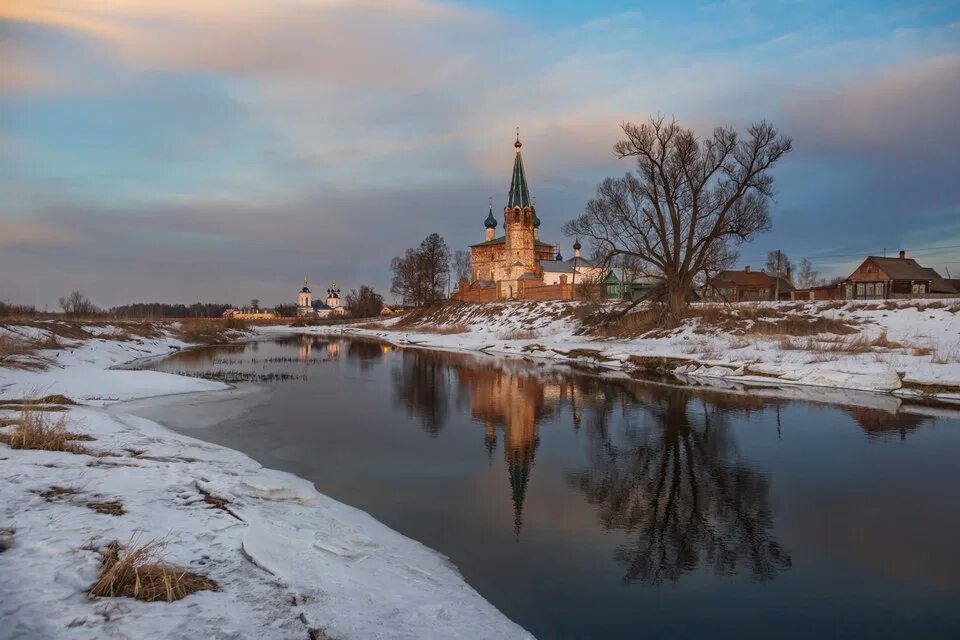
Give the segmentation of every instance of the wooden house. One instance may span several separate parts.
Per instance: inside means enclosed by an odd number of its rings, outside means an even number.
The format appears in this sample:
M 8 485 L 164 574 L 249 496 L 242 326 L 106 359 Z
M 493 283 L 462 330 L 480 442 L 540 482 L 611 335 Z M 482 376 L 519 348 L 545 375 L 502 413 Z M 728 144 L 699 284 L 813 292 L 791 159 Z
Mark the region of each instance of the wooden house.
M 704 288 L 704 298 L 708 300 L 734 302 L 751 301 L 770 301 L 774 300 L 778 291 L 780 300 L 789 300 L 795 288 L 786 278 L 779 278 L 779 288 L 777 282 L 778 278 L 764 272 L 751 271 L 751 267 L 747 266 L 741 271 L 723 271 L 709 281 Z
M 900 251 L 898 257 L 868 256 L 864 261 L 840 286 L 843 299 L 879 299 L 953 295 L 958 293 L 952 284 L 940 276 L 934 269 L 922 266 L 911 258 L 906 258 L 906 251 Z

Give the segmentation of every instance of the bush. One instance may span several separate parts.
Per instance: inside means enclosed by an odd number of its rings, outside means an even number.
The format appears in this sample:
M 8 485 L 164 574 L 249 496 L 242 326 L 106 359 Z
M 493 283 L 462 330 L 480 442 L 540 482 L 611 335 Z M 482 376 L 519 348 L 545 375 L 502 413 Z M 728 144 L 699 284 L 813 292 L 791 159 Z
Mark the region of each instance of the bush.
M 22 410 L 21 415 L 12 427 L 7 427 L 0 435 L 0 441 L 15 449 L 29 449 L 66 452 L 81 454 L 90 453 L 81 445 L 77 444 L 76 440 L 90 440 L 89 436 L 69 432 L 66 427 L 66 417 L 61 415 L 54 421 L 50 413 L 38 410 L 31 407 L 26 407 Z
M 208 319 L 194 319 L 183 322 L 179 332 L 179 337 L 185 342 L 197 344 L 225 344 L 231 342 L 236 337 L 234 332 L 245 330 L 247 325 L 243 320 L 229 318 L 224 320 Z
M 160 553 L 164 546 L 163 542 L 154 540 L 138 546 L 122 549 L 118 542 L 111 542 L 101 553 L 102 558 L 99 579 L 88 592 L 91 597 L 129 597 L 148 602 L 162 601 L 173 602 L 201 590 L 218 591 L 219 587 L 216 582 L 202 575 L 168 563 L 161 558 Z

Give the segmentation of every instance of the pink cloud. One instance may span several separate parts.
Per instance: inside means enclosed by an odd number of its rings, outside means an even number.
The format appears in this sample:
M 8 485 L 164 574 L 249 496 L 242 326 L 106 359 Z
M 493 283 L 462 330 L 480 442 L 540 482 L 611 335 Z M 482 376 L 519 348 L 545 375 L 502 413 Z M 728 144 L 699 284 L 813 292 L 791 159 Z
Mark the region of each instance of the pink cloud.
M 88 239 L 82 235 L 43 223 L 16 219 L 0 219 L 0 247 L 47 246 L 65 246 L 85 244 Z

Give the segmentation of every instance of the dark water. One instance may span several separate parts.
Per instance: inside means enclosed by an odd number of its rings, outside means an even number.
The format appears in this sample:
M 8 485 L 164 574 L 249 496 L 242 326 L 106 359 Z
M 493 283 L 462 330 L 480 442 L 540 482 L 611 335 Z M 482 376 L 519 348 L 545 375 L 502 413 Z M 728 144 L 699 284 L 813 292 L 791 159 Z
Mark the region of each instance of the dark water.
M 960 638 L 960 420 L 948 412 L 898 406 L 893 398 L 864 395 L 836 405 L 782 399 L 765 392 L 729 394 L 628 381 L 603 380 L 563 368 L 460 354 L 396 349 L 374 343 L 302 336 L 235 347 L 185 352 L 152 366 L 159 370 L 213 374 L 226 379 L 264 379 L 270 390 L 241 416 L 190 434 L 244 451 L 268 467 L 284 469 L 314 481 L 320 491 L 369 512 L 389 526 L 451 557 L 470 584 L 505 614 L 541 638 Z

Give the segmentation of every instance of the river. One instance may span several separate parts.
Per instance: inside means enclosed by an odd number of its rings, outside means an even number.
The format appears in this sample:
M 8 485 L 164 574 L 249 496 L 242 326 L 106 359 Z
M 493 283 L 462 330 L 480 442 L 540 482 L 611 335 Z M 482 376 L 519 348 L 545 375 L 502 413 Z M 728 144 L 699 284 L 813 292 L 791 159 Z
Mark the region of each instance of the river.
M 228 380 L 244 391 L 234 400 L 186 396 L 139 409 L 141 413 L 179 431 L 242 451 L 268 467 L 286 470 L 314 482 L 321 492 L 368 512 L 392 528 L 448 556 L 472 586 L 508 616 L 541 638 L 921 638 L 960 638 L 960 420 L 948 411 L 902 405 L 892 397 L 864 394 L 837 404 L 786 399 L 770 391 L 730 392 L 608 378 L 540 362 L 398 348 L 374 342 L 312 336 L 292 336 L 238 345 L 185 351 L 149 365 L 152 369 Z

